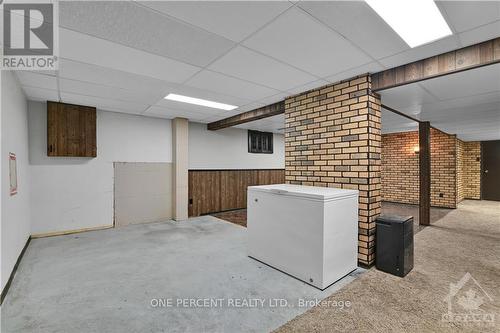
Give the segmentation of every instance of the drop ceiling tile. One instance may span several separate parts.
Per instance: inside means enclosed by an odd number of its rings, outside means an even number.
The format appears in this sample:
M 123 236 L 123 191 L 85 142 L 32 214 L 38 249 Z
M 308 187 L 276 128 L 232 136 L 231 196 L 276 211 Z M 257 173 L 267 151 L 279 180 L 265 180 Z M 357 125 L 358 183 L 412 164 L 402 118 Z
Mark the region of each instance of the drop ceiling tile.
M 60 90 L 61 92 L 78 94 L 103 98 L 130 102 L 142 104 L 154 104 L 159 99 L 163 97 L 163 93 L 140 92 L 118 88 L 99 85 L 92 83 L 66 79 L 60 79 Z
M 410 84 L 412 85 L 407 85 L 380 91 L 382 104 L 406 113 L 410 113 L 412 111 L 416 109 L 423 104 L 428 103 L 435 102 L 438 100 L 423 89 L 417 84 Z
M 469 96 L 462 96 L 458 98 L 449 100 L 440 101 L 435 103 L 427 104 L 422 105 L 422 110 L 430 112 L 430 113 L 448 109 L 457 109 L 464 108 L 468 109 L 473 108 L 485 104 L 495 104 L 499 105 L 498 109 L 500 109 L 500 94 L 497 90 L 497 92 L 493 92 L 479 95 Z
M 24 71 L 15 71 L 21 85 L 33 87 L 46 89 L 57 90 L 57 80 L 55 76 L 47 75 L 36 72 Z
M 336 83 L 343 80 L 351 78 L 355 76 L 367 73 L 373 73 L 381 71 L 386 69 L 376 62 L 372 62 L 367 64 L 339 73 L 326 77 L 325 80 L 332 83 Z
M 500 34 L 500 20 L 495 22 L 461 33 L 458 35 L 461 43 L 464 47 L 467 46 L 485 41 L 498 37 Z
M 98 97 L 71 93 L 61 92 L 61 96 L 62 102 L 83 105 L 91 106 L 95 107 L 99 110 L 133 114 L 140 114 L 146 109 L 148 105 L 144 104 L 121 101 Z
M 242 43 L 246 46 L 313 74 L 322 77 L 369 62 L 371 59 L 339 34 L 330 29 L 299 9 L 293 8 L 284 14 Z
M 60 38 L 60 57 L 76 61 L 94 65 L 150 77 L 169 82 L 178 83 L 183 82 L 200 70 L 200 68 L 155 55 L 101 39 L 93 37 L 66 29 L 60 28 L 59 34 Z
M 285 91 L 299 85 L 316 80 L 314 76 L 299 70 L 275 60 L 243 47 L 238 46 L 227 54 L 216 61 L 208 67 L 208 69 L 239 78 L 282 91 Z
M 177 85 L 169 83 L 156 79 L 140 75 L 112 69 L 73 61 L 66 59 L 60 59 L 59 70 L 59 77 L 62 78 L 77 80 L 85 82 L 94 83 L 100 85 L 125 89 L 136 91 L 146 91 L 154 94 L 161 93 L 166 93 L 170 87 Z
M 475 28 L 492 22 L 500 19 L 500 2 L 496 1 L 439 1 L 439 5 L 445 10 L 450 24 L 454 27 L 457 32 L 461 32 Z
M 279 102 L 284 100 L 291 95 L 289 94 L 291 93 L 278 93 L 278 94 L 259 100 L 258 102 L 264 105 L 267 105 Z
M 382 109 L 381 113 L 382 117 L 381 116 L 382 134 L 400 132 L 413 131 L 418 129 L 418 123 L 410 120 L 402 116 L 396 114 L 392 112 Z
M 445 100 L 488 93 L 497 91 L 500 95 L 500 64 L 486 66 L 454 74 L 423 81 L 420 84 L 435 96 L 441 100 Z
M 379 15 L 375 12 L 363 1 L 304 1 L 299 3 L 299 6 L 358 46 L 375 59 L 378 59 L 398 53 L 410 48 Z
M 188 1 L 184 2 L 164 1 L 148 1 L 139 3 L 161 12 L 175 17 L 194 25 L 227 38 L 234 41 L 239 42 L 291 6 L 291 3 L 283 1 L 272 1 L 268 2 L 262 1 L 255 2 L 247 1 L 228 1 L 214 2 L 210 1 L 204 2 L 192 2 Z
M 67 2 L 62 1 L 60 5 L 60 26 L 121 44 L 150 53 L 166 57 L 198 66 L 205 66 L 226 52 L 235 45 L 234 42 L 171 18 L 130 1 L 117 1 L 87 2 L 83 1 Z
M 235 113 L 231 115 L 228 116 L 230 116 L 244 112 L 250 111 L 259 108 L 266 106 L 267 104 L 262 103 L 259 101 L 257 102 L 252 102 L 242 106 L 235 110 L 229 111 L 230 112 Z
M 460 47 L 458 43 L 456 35 L 452 35 L 431 43 L 416 47 L 399 53 L 388 57 L 383 58 L 378 61 L 387 68 L 391 68 L 436 55 L 454 50 Z
M 152 116 L 164 118 L 171 119 L 178 117 L 186 118 L 192 121 L 200 121 L 206 118 L 206 114 L 194 112 L 190 112 L 185 110 L 180 110 L 172 108 L 165 107 L 159 106 L 152 106 L 146 110 L 142 115 L 148 116 Z
M 319 79 L 321 80 L 316 80 L 312 82 L 310 82 L 304 85 L 299 86 L 289 90 L 288 91 L 291 95 L 300 93 L 305 92 L 309 90 L 321 87 L 329 84 L 329 82 L 325 80 Z
M 207 117 L 203 118 L 203 122 L 209 123 L 210 122 L 216 121 L 227 118 L 233 116 L 234 116 L 243 112 L 247 111 L 249 111 L 244 108 L 246 107 L 242 107 L 240 111 L 240 108 L 239 108 L 235 110 L 228 111 L 224 111 L 220 110 L 223 112 L 217 114 L 211 115 Z
M 38 88 L 26 86 L 22 86 L 22 88 L 26 95 L 28 100 L 39 101 L 57 101 L 59 98 L 57 90 L 46 89 L 42 88 Z
M 186 83 L 186 85 L 201 89 L 213 91 L 249 100 L 256 100 L 276 94 L 280 92 L 277 90 L 234 78 L 222 74 L 207 70 L 204 70 L 196 75 Z

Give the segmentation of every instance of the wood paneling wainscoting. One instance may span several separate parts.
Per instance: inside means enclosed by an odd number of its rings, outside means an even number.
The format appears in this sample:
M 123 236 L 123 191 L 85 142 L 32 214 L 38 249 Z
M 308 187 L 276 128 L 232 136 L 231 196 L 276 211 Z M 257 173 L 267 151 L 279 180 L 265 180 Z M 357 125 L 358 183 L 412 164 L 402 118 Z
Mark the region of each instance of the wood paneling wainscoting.
M 235 209 L 239 209 L 246 208 L 247 190 L 247 186 L 274 184 L 284 183 L 284 169 L 247 169 L 243 170 L 189 170 L 189 216 L 196 216 Z

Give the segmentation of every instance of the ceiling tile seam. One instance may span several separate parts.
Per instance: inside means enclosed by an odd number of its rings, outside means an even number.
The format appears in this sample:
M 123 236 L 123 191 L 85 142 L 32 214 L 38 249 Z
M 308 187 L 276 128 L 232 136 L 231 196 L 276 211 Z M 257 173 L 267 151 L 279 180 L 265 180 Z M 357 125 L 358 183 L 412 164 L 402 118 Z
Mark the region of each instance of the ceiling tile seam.
M 442 102 L 448 102 L 463 99 L 463 98 L 476 97 L 491 94 L 495 92 L 499 92 L 496 90 L 494 90 L 492 91 L 482 93 L 465 96 L 458 97 L 449 99 L 444 99 L 442 100 L 440 99 L 439 98 L 437 103 Z M 424 106 L 429 105 L 436 104 L 436 102 L 429 102 L 427 103 L 423 103 L 420 105 Z M 493 104 L 491 103 L 482 103 L 485 104 Z M 481 104 L 475 104 L 478 105 L 483 105 Z M 456 107 L 453 108 L 456 109 Z
M 194 64 L 171 57 L 149 51 L 132 46 L 105 38 L 91 34 L 83 32 L 70 28 L 66 27 L 62 27 L 63 29 L 71 31 L 80 34 L 105 41 L 114 44 L 118 45 L 138 51 L 159 57 L 167 59 L 171 61 L 172 61 L 195 67 L 198 69 L 203 68 L 205 68 L 200 66 L 201 65 Z
M 366 51 L 341 33 L 336 30 L 309 12 L 305 9 L 299 6 L 296 7 L 298 8 L 317 22 L 319 23 L 331 31 L 332 31 L 337 34 L 342 38 L 369 58 L 372 59 L 372 62 L 375 62 L 381 66 L 385 68 L 379 61 Z M 331 74 L 334 75 L 336 74 Z
M 148 104 L 145 109 L 141 112 L 138 114 L 143 115 L 153 106 L 149 104 Z
M 159 15 L 173 20 L 179 23 L 190 26 L 191 27 L 204 32 L 224 39 L 232 43 L 237 43 L 237 41 L 232 40 L 227 37 L 221 35 L 212 31 L 206 29 L 200 26 L 199 26 L 175 16 L 158 10 L 148 6 L 146 4 L 137 2 L 139 0 L 132 0 L 131 3 L 137 7 L 141 7 L 154 13 Z
M 340 80 L 331 81 L 327 78 L 330 77 L 340 75 L 341 75 L 350 71 L 357 70 L 355 69 L 361 68 L 370 64 L 374 62 L 369 62 L 358 66 L 356 66 L 342 71 L 328 76 L 323 78 L 323 80 L 324 80 L 331 83 L 337 83 Z M 386 69 L 386 67 L 385 66 L 380 64 L 377 62 L 375 62 L 379 65 L 384 69 Z M 349 79 L 348 77 L 343 79 L 340 79 L 341 80 L 348 79 Z M 364 73 L 368 73 L 370 72 L 366 72 Z M 372 72 L 371 74 L 373 74 Z
M 121 70 L 115 69 L 111 69 L 114 71 L 118 71 L 125 74 L 141 76 L 141 77 L 157 81 L 161 83 L 173 85 L 177 88 L 180 89 L 184 87 L 199 89 L 195 87 L 185 85 L 178 83 L 171 82 L 162 80 L 145 75 L 128 72 Z M 85 83 L 91 83 L 95 85 L 117 89 L 140 93 L 144 91 L 136 90 L 118 87 L 113 85 L 105 85 L 83 80 L 78 80 L 63 76 L 62 75 L 61 79 L 67 80 Z M 244 100 L 248 101 L 248 103 L 243 105 L 243 106 L 247 105 L 251 103 L 257 102 L 261 99 L 255 100 L 251 100 L 244 98 L 227 94 L 225 94 L 205 89 L 200 89 L 228 97 Z M 109 68 L 67 58 L 60 58 L 74 62 L 91 66 L 105 69 L 109 69 Z M 262 99 L 268 98 L 277 94 L 282 93 L 287 93 L 276 89 L 257 84 L 260 86 L 278 91 L 278 93 L 267 96 Z M 163 96 L 162 98 L 158 99 L 155 104 L 149 104 L 152 106 L 156 105 L 159 101 L 163 100 Z M 231 77 L 227 75 L 213 71 L 213 72 L 227 76 Z M 52 75 L 44 74 L 39 74 L 48 76 L 53 77 Z M 242 80 L 249 83 L 256 84 L 255 83 L 248 81 Z M 34 88 L 40 88 L 35 86 L 30 86 Z M 100 98 L 106 99 L 104 96 Z M 232 77 L 233 78 L 237 79 L 238 78 Z
M 200 112 L 194 111 L 181 110 L 179 109 L 169 108 L 161 106 L 154 105 L 147 108 L 145 109 L 148 110 L 153 106 L 164 110 L 168 112 L 174 111 L 179 112 L 187 112 L 191 114 L 193 114 L 197 116 L 205 116 L 205 114 Z M 149 116 L 149 114 L 145 114 L 144 112 L 137 115 Z M 157 115 L 158 115 L 158 113 L 154 113 Z
M 226 52 L 213 60 L 208 64 L 204 66 L 201 70 L 193 74 L 193 75 L 183 82 L 183 84 L 187 84 L 186 83 L 204 70 L 211 70 L 207 68 L 220 59 L 228 54 L 232 51 L 239 46 L 244 47 L 242 44 L 244 42 L 269 25 L 273 22 L 278 18 L 296 6 L 296 4 L 293 4 L 293 5 L 289 7 L 280 13 L 272 19 L 266 23 L 261 26 L 250 34 L 237 43 L 231 48 Z M 219 73 L 222 74 L 224 73 Z M 250 82 L 252 81 L 247 81 Z
M 45 88 L 29 85 L 24 84 L 20 84 L 21 87 L 24 88 L 28 88 L 35 89 L 44 90 L 56 93 L 56 94 L 58 93 L 57 88 L 55 89 Z
M 208 69 L 209 66 L 220 59 L 228 54 L 232 51 L 239 46 L 244 47 L 242 44 L 244 42 L 276 20 L 278 18 L 293 8 L 297 6 L 297 4 L 294 4 L 289 7 L 276 16 L 271 20 L 261 26 L 242 40 L 238 42 L 231 48 L 207 64 L 199 70 L 185 80 L 180 83 L 183 85 L 189 86 L 186 84 L 197 75 L 201 73 L 202 71 L 207 70 L 241 80 L 241 78 L 236 77 L 215 71 Z M 280 91 L 280 90 L 271 87 L 263 86 L 268 88 Z M 251 81 L 243 80 L 251 83 L 256 84 L 261 85 Z M 155 104 L 162 100 L 160 98 Z
M 452 33 L 460 49 L 462 46 L 462 44 L 459 37 L 459 33 L 455 27 L 451 22 L 451 21 L 450 17 L 442 3 L 443 2 L 435 1 L 436 6 L 437 6 L 444 18 L 446 22 L 452 31 Z
M 112 68 L 85 62 L 83 61 L 73 59 L 64 57 L 60 57 L 59 59 L 69 60 L 68 61 L 95 67 L 100 68 L 106 70 L 116 71 L 129 75 L 133 75 L 148 79 L 154 81 L 152 80 L 164 83 L 176 85 L 180 85 L 180 83 L 177 83 L 163 80 L 150 76 L 147 75 L 130 72 L 119 69 Z M 50 75 L 48 74 L 43 74 L 46 75 Z M 61 78 L 65 78 L 67 77 L 63 77 Z M 56 71 L 60 71 L 60 68 L 59 70 Z
M 79 95 L 77 96 L 91 97 L 100 99 L 105 100 L 113 101 L 117 102 L 121 102 L 129 104 L 136 104 L 137 106 L 141 105 L 139 106 L 147 105 L 147 103 L 144 103 L 132 102 L 128 100 L 124 100 L 115 98 L 111 98 L 93 95 L 91 94 L 85 94 L 77 92 L 67 91 L 63 91 L 60 93 L 64 94 Z M 51 89 L 46 89 L 49 90 Z
M 430 95 L 438 101 L 444 101 L 438 97 L 429 90 L 431 89 L 428 89 L 423 85 L 419 82 L 417 84 L 418 88 L 419 87 L 424 91 Z
M 279 59 L 258 50 L 256 50 L 244 45 L 240 45 L 240 47 L 244 48 L 260 55 L 274 60 L 282 64 L 283 65 L 294 68 L 294 69 L 309 75 L 313 77 L 317 80 L 322 79 L 322 77 L 316 75 L 309 72 L 308 71 L 296 66 Z
M 207 71 L 215 73 L 235 79 L 259 86 L 265 88 L 269 89 L 274 90 L 280 93 L 287 93 L 287 91 L 279 89 L 274 88 L 263 84 L 252 81 L 242 78 L 232 75 L 220 72 L 216 70 L 205 68 L 195 74 L 199 74 L 204 71 Z M 189 83 L 182 83 L 182 85 L 190 86 L 189 85 Z M 194 78 L 194 76 L 189 79 L 190 80 Z
M 60 79 L 70 81 L 87 84 L 90 84 L 99 87 L 103 87 L 115 89 L 120 90 L 124 92 L 145 93 L 146 92 L 132 89 L 124 88 L 111 85 L 104 84 L 92 82 L 90 81 L 80 80 L 72 78 L 64 77 L 57 76 L 57 80 L 58 86 L 59 89 L 59 85 Z

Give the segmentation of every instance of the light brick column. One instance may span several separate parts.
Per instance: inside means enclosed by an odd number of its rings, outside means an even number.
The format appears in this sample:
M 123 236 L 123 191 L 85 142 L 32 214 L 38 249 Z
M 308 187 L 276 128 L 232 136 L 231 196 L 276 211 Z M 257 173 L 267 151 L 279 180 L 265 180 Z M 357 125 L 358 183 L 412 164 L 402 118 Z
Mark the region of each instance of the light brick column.
M 371 91 L 371 77 L 367 74 L 299 94 L 285 99 L 285 179 L 287 183 L 318 186 L 324 186 L 359 190 L 358 259 L 361 264 L 370 265 L 375 261 L 375 219 L 380 214 L 381 190 L 381 151 L 380 96 Z

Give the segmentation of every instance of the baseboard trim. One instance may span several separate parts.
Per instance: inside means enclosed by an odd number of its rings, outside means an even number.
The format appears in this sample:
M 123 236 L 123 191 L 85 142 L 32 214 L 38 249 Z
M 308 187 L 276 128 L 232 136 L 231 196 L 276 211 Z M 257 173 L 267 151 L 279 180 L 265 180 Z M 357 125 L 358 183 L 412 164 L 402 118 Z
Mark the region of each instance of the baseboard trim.
M 6 284 L 1 293 L 0 300 L 0 305 L 2 305 L 5 297 L 6 297 L 12 281 L 14 277 L 20 263 L 29 244 L 31 240 L 31 235 L 27 240 L 20 254 L 19 255 L 17 260 L 11 272 L 8 280 Z
M 108 225 L 104 226 L 101 226 L 85 228 L 77 229 L 62 231 L 43 233 L 33 234 L 32 233 L 31 238 L 37 239 L 35 238 L 41 238 L 58 236 L 72 234 L 85 232 L 102 230 L 109 229 L 115 227 L 112 225 Z

